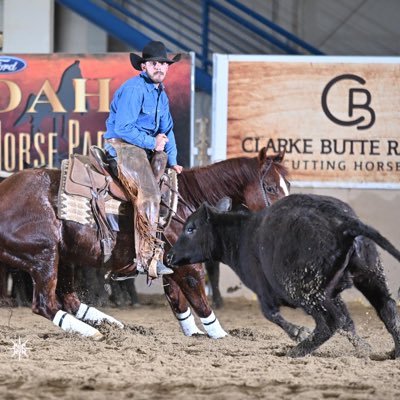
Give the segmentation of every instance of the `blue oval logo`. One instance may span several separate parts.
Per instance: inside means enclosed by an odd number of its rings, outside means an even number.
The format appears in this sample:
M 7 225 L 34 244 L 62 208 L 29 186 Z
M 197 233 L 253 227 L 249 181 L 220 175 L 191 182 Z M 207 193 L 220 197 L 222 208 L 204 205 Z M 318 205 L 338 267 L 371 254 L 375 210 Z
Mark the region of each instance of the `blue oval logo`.
M 19 58 L 11 56 L 0 56 L 0 74 L 7 73 L 5 74 L 19 72 L 25 69 L 27 65 L 27 63 L 23 60 Z

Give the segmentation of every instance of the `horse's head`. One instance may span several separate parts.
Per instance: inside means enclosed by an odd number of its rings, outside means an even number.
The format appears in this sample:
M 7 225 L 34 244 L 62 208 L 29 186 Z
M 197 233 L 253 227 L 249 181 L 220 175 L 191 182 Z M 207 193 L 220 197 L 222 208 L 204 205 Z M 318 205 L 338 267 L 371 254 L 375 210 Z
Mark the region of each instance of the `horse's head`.
M 264 202 L 264 206 L 269 206 L 271 205 L 281 198 L 289 195 L 290 184 L 287 178 L 288 172 L 283 163 L 285 153 L 284 151 L 273 155 L 268 155 L 266 147 L 263 147 L 258 154 L 260 185 L 261 194 L 262 194 Z

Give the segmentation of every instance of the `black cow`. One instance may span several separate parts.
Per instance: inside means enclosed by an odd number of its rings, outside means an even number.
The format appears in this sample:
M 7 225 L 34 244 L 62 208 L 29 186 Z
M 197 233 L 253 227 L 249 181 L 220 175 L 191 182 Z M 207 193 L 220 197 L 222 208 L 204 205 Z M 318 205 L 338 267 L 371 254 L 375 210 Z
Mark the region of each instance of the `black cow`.
M 188 218 L 182 233 L 168 255 L 170 263 L 176 265 L 201 262 L 212 259 L 230 265 L 246 286 L 255 292 L 259 299 L 264 316 L 284 329 L 289 336 L 300 343 L 289 351 L 288 355 L 297 357 L 309 354 L 330 338 L 337 330 L 344 331 L 353 344 L 360 343 L 355 331 L 354 324 L 340 295 L 343 290 L 354 285 L 373 305 L 395 342 L 394 357 L 400 357 L 400 321 L 395 302 L 391 297 L 374 241 L 400 261 L 400 252 L 375 229 L 362 223 L 348 204 L 332 197 L 314 195 L 294 194 L 280 200 L 270 207 L 257 213 L 220 212 L 214 208 L 204 204 Z M 301 307 L 314 318 L 316 326 L 311 335 L 306 328 L 289 323 L 279 313 L 280 306 Z

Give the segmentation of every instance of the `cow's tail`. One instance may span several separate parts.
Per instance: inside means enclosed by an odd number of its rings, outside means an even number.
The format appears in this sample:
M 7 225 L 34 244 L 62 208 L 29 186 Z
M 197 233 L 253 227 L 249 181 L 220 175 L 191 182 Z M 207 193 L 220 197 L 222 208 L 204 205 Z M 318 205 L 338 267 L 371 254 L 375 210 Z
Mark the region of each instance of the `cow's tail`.
M 399 261 L 400 261 L 400 251 L 387 239 L 374 228 L 370 226 L 365 224 L 359 220 L 355 218 L 351 218 L 344 224 L 346 225 L 345 234 L 351 236 L 355 237 L 360 236 L 365 236 L 373 241 L 389 253 Z

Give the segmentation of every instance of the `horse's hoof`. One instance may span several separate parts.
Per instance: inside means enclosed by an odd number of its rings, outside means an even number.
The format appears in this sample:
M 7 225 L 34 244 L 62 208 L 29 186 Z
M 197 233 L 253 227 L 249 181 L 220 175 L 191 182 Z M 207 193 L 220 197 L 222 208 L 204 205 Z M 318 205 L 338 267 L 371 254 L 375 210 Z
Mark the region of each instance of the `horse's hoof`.
M 103 339 L 104 336 L 98 331 L 93 335 L 89 337 L 91 338 L 91 339 L 95 341 L 99 341 Z
M 209 316 L 205 318 L 200 318 L 201 321 L 203 325 L 203 327 L 206 331 L 208 336 L 213 339 L 219 339 L 224 337 L 228 335 L 227 332 L 224 331 L 214 313 L 215 312 L 211 312 L 210 316 Z

